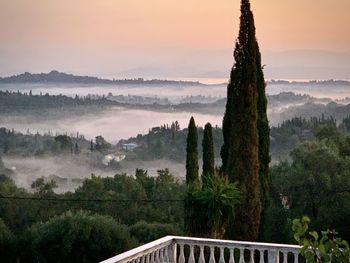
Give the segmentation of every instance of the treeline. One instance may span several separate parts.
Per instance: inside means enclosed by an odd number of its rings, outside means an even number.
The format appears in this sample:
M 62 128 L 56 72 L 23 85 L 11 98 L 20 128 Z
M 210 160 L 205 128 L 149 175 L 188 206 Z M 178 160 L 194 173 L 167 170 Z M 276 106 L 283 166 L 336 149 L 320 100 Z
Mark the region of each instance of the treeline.
M 310 85 L 324 85 L 328 86 L 339 85 L 349 85 L 350 83 L 350 81 L 344 80 L 338 80 L 330 79 L 328 80 L 319 80 L 301 81 L 297 81 L 279 80 L 273 80 L 267 81 L 267 84 L 273 84 L 271 85 L 278 84 L 284 84 L 303 85 L 307 84 Z
M 33 134 L 29 131 L 25 134 L 15 131 L 14 129 L 10 130 L 3 127 L 0 130 L 0 153 L 7 155 L 27 157 L 34 156 L 40 156 L 49 154 L 54 155 L 62 153 L 66 154 L 67 153 L 77 154 L 84 150 L 90 150 L 92 141 L 86 140 L 84 136 L 78 133 L 69 135 L 65 134 L 55 134 L 51 131 L 41 134 L 37 132 Z M 96 146 L 97 144 L 108 143 L 103 141 L 97 137 L 97 141 L 92 143 Z
M 45 94 L 33 95 L 31 91 L 28 93 L 15 92 L 7 91 L 0 91 L 0 112 L 4 113 L 9 112 L 31 110 L 57 108 L 71 107 L 86 106 L 90 106 L 92 105 L 102 107 L 106 106 L 119 105 L 118 103 L 107 99 L 103 96 L 99 97 L 93 97 L 90 95 L 84 97 L 80 97 L 77 95 L 73 98 L 67 96 L 61 95 L 50 95 L 47 93 Z
M 270 135 L 271 139 L 271 144 L 270 151 L 273 161 L 284 160 L 289 158 L 289 154 L 296 146 L 305 141 L 310 140 L 315 140 L 317 131 L 321 127 L 328 124 L 337 126 L 340 131 L 350 132 L 350 117 L 345 117 L 339 125 L 333 117 L 327 117 L 323 116 L 309 118 L 297 117 L 284 121 L 276 127 L 271 127 Z M 127 156 L 131 159 L 140 159 L 144 160 L 164 158 L 181 162 L 185 162 L 186 152 L 186 138 L 188 129 L 175 128 L 174 123 L 170 125 L 162 125 L 158 127 L 154 127 L 145 135 L 140 135 L 119 142 L 120 148 L 123 143 L 135 143 L 140 146 Z M 222 129 L 217 126 L 213 128 L 213 140 L 215 156 L 220 156 L 221 146 L 223 142 Z M 198 140 L 202 141 L 204 132 L 203 127 L 198 127 Z M 202 145 L 198 145 L 199 156 L 201 156 L 202 150 Z
M 28 72 L 21 74 L 8 77 L 0 77 L 0 83 L 6 84 L 19 83 L 57 83 L 80 84 L 91 84 L 89 85 L 98 84 L 109 85 L 114 84 L 118 84 L 122 85 L 125 84 L 138 85 L 142 84 L 159 85 L 165 84 L 174 85 L 206 85 L 195 81 L 183 81 L 161 80 L 160 79 L 144 80 L 143 78 L 125 79 L 113 79 L 113 80 L 94 77 L 88 76 L 78 76 L 61 72 L 54 70 L 50 71 L 52 72 L 46 73 L 32 74 Z

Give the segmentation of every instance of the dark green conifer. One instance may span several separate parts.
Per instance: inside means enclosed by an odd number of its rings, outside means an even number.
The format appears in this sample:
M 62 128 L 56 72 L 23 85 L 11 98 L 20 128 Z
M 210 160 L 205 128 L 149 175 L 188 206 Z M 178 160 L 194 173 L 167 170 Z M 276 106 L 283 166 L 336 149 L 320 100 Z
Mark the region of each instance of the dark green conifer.
M 188 128 L 187 142 L 186 153 L 186 181 L 187 185 L 191 185 L 198 181 L 199 179 L 199 175 L 198 154 L 198 139 L 197 128 L 193 117 L 191 117 Z
M 203 183 L 205 183 L 205 178 L 208 177 L 213 177 L 215 172 L 215 164 L 214 147 L 213 142 L 212 127 L 210 123 L 207 123 L 205 126 L 202 144 L 203 154 L 202 178 Z
M 263 69 L 261 63 L 261 55 L 259 49 L 258 43 L 256 43 L 256 52 L 257 74 L 257 81 L 258 99 L 257 104 L 258 114 L 257 125 L 259 137 L 259 176 L 260 182 L 261 202 L 262 206 L 261 225 L 262 226 L 264 225 L 265 217 L 265 212 L 269 204 L 269 195 L 268 178 L 270 158 L 270 131 L 268 119 L 267 114 L 267 100 L 265 90 L 266 84 L 264 78 Z M 261 228 L 260 231 L 261 234 Z
M 259 73 L 262 67 L 258 65 L 257 53 L 259 53 L 255 33 L 254 19 L 250 8 L 250 4 L 249 0 L 241 0 L 240 32 L 236 43 L 234 54 L 235 63 L 231 71 L 230 80 L 227 90 L 227 99 L 226 110 L 223 122 L 223 128 L 224 144 L 221 151 L 222 163 L 222 170 L 223 174 L 227 175 L 231 182 L 238 181 L 241 197 L 240 203 L 234 223 L 229 231 L 232 238 L 243 240 L 257 240 L 259 231 L 261 214 L 261 204 L 259 174 L 259 142 L 258 119 L 260 115 L 258 113 L 259 90 L 261 87 Z

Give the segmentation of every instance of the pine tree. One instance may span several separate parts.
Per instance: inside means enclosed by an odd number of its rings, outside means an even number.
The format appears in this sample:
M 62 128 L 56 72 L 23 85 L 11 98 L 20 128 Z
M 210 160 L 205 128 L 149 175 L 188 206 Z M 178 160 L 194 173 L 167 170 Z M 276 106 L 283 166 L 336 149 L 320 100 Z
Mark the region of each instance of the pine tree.
M 235 63 L 231 71 L 230 80 L 227 90 L 227 99 L 226 110 L 223 122 L 223 128 L 224 144 L 221 151 L 222 163 L 222 173 L 228 176 L 229 180 L 232 182 L 238 181 L 241 197 L 240 204 L 232 227 L 229 232 L 231 232 L 230 237 L 241 240 L 248 240 L 252 241 L 257 240 L 259 231 L 261 214 L 261 205 L 259 171 L 259 142 L 258 119 L 264 115 L 258 113 L 258 103 L 259 89 L 264 85 L 263 81 L 263 76 L 258 76 L 261 70 L 260 60 L 257 56 L 259 52 L 255 35 L 254 19 L 250 8 L 250 4 L 249 0 L 241 0 L 240 32 L 236 43 L 234 54 Z
M 213 177 L 215 172 L 215 162 L 214 149 L 213 142 L 212 127 L 210 123 L 207 123 L 205 126 L 202 144 L 203 154 L 203 163 L 202 180 L 204 184 L 205 182 L 205 178 L 208 177 Z
M 186 153 L 186 181 L 187 185 L 191 185 L 195 183 L 199 180 L 199 175 L 198 154 L 198 139 L 197 128 L 193 117 L 191 117 L 188 128 L 187 142 Z

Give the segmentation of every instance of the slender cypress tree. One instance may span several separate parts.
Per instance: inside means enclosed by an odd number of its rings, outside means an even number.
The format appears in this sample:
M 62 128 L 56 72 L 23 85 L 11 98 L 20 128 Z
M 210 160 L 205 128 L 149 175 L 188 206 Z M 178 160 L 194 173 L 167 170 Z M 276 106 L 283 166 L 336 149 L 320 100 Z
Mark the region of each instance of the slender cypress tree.
M 184 228 L 189 236 L 200 236 L 202 231 L 201 227 L 202 225 L 201 221 L 202 217 L 198 202 L 197 203 L 193 197 L 193 191 L 199 188 L 199 176 L 198 153 L 198 139 L 197 128 L 193 117 L 191 117 L 188 128 L 187 142 L 186 153 L 186 183 L 188 187 L 187 194 L 185 198 L 184 209 Z
M 191 185 L 198 181 L 199 179 L 199 175 L 198 154 L 198 139 L 197 128 L 193 117 L 191 117 L 188 128 L 187 142 L 186 153 L 186 181 L 187 185 Z
M 205 126 L 202 144 L 203 154 L 202 178 L 203 183 L 205 183 L 205 178 L 208 177 L 213 177 L 215 172 L 215 162 L 214 149 L 213 142 L 212 127 L 210 123 L 207 123 Z
M 255 35 L 255 28 L 253 15 L 250 8 L 250 4 L 249 0 L 241 0 L 240 32 L 236 43 L 234 54 L 235 63 L 231 71 L 230 80 L 227 90 L 227 99 L 226 110 L 223 122 L 223 128 L 224 144 L 221 151 L 222 163 L 222 171 L 229 179 L 232 182 L 238 181 L 241 195 L 241 201 L 232 227 L 229 232 L 232 238 L 243 240 L 257 240 L 259 232 L 261 213 L 261 205 L 259 171 L 259 134 L 257 122 L 259 118 L 258 109 L 259 94 L 258 87 L 258 76 L 261 69 L 258 65 L 257 53 L 259 52 Z

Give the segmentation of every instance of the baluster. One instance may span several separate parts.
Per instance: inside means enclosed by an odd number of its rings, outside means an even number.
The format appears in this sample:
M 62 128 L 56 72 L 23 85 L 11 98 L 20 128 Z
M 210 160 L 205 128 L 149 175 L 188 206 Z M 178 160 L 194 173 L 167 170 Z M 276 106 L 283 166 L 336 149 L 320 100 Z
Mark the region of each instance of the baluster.
M 146 263 L 150 263 L 150 254 L 148 254 L 144 257 L 146 257 Z
M 253 248 L 251 251 L 250 249 L 250 263 L 255 263 L 254 255 L 255 251 Z
M 178 244 L 174 243 L 170 246 L 171 252 L 170 257 L 171 263 L 177 263 L 177 245 Z
M 214 252 L 215 247 L 214 246 L 210 246 L 210 256 L 209 263 L 216 263 L 215 256 L 215 250 Z
M 235 263 L 234 252 L 234 248 L 231 248 L 230 250 L 230 254 L 229 263 Z
M 184 249 L 184 245 L 182 244 L 180 244 L 180 254 L 178 263 L 185 263 Z
M 260 256 L 259 263 L 264 263 L 264 250 L 259 250 Z
M 194 245 L 190 245 L 190 255 L 189 256 L 188 263 L 195 263 L 194 252 Z
M 239 263 L 245 263 L 244 256 L 244 249 L 240 248 L 242 249 L 238 249 L 240 250 L 240 256 Z
M 269 250 L 268 251 L 268 263 L 279 263 L 279 252 L 277 250 L 273 249 Z
M 159 250 L 160 256 L 159 258 L 161 263 L 165 262 L 164 261 L 164 248 L 162 248 Z
M 145 263 L 145 256 L 142 256 L 141 259 L 141 263 Z
M 224 255 L 224 251 L 225 247 L 220 247 L 220 254 L 219 263 L 225 263 Z
M 287 263 L 288 256 L 288 252 L 283 252 L 283 263 Z
M 200 255 L 198 263 L 205 263 L 204 252 L 204 246 L 202 245 L 200 245 Z
M 155 251 L 155 261 L 156 263 L 160 263 L 160 254 L 159 256 L 160 250 L 156 250 L 158 251 Z
M 164 253 L 165 251 L 165 262 L 170 263 L 169 257 L 169 253 L 170 247 L 169 245 L 167 248 L 166 246 Z
M 136 259 L 136 263 L 141 263 L 141 258 L 140 257 Z
M 299 261 L 299 257 L 298 259 L 299 255 L 299 252 L 293 252 L 294 256 L 294 263 L 298 263 Z

